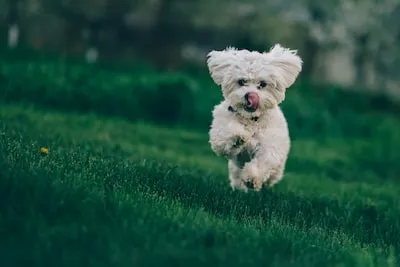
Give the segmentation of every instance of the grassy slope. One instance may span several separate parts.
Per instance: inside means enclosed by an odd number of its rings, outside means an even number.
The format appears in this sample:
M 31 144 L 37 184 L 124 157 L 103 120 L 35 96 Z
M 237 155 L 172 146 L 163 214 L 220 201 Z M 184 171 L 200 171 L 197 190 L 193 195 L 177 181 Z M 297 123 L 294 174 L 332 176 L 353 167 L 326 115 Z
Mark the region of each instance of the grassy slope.
M 399 256 L 400 217 L 398 168 L 390 168 L 397 155 L 389 153 L 394 127 L 400 122 L 390 118 L 390 128 L 381 123 L 381 137 L 390 131 L 386 139 L 342 139 L 326 138 L 322 141 L 296 138 L 288 164 L 287 177 L 271 192 L 243 194 L 231 191 L 228 185 L 225 162 L 215 157 L 209 149 L 206 133 L 164 128 L 142 123 L 132 124 L 120 118 L 103 118 L 98 116 L 66 114 L 7 105 L 0 110 L 1 126 L 0 131 L 0 257 L 5 265 L 66 266 L 132 266 L 133 262 L 140 266 L 187 266 L 221 265 L 228 266 L 256 265 L 287 266 L 333 266 L 336 262 L 348 266 L 394 266 L 393 260 Z M 50 148 L 48 156 L 40 156 L 39 150 L 42 145 Z

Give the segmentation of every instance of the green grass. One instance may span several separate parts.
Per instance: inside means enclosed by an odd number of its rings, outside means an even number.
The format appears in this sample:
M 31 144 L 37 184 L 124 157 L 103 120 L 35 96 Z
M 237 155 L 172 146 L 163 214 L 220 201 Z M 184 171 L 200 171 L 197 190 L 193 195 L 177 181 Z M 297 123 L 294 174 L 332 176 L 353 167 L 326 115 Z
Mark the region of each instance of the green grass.
M 226 163 L 211 152 L 208 142 L 207 130 L 190 130 L 180 127 L 164 127 L 148 122 L 132 122 L 120 117 L 57 111 L 23 105 L 8 104 L 1 107 L 0 114 L 0 257 L 3 266 L 266 266 L 399 266 L 400 248 L 399 150 L 400 123 L 396 116 L 388 114 L 375 120 L 374 112 L 360 114 L 358 118 L 367 118 L 373 129 L 366 135 L 339 137 L 334 134 L 318 138 L 295 136 L 285 179 L 270 192 L 244 194 L 230 191 L 227 175 Z M 40 154 L 40 147 L 49 147 L 49 153 L 45 157 Z
M 140 65 L 131 67 L 116 64 L 88 65 L 78 61 L 24 52 L 6 53 L 0 48 L 0 225 L 0 266 L 281 266 L 400 266 L 400 118 L 400 106 L 386 97 L 359 93 L 354 90 L 310 83 L 303 78 L 288 90 L 286 99 L 282 106 L 288 121 L 293 142 L 284 179 L 272 191 L 246 194 L 232 191 L 229 186 L 226 162 L 211 151 L 207 133 L 211 118 L 211 108 L 221 100 L 220 89 L 215 86 L 207 73 L 195 76 L 176 72 L 160 73 Z M 40 155 L 40 147 L 50 148 L 48 155 Z

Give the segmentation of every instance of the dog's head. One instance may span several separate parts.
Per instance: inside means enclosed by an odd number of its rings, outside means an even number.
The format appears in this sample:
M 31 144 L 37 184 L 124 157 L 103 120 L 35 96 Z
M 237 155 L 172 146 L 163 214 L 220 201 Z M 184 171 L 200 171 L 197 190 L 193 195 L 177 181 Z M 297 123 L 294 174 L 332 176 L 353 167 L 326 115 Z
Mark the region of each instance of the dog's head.
M 261 53 L 256 51 L 240 50 L 230 47 L 221 51 L 212 51 L 208 54 L 207 63 L 211 76 L 216 84 L 221 86 L 224 98 L 229 102 L 233 109 L 248 118 L 261 115 L 265 111 L 275 107 L 284 100 L 286 89 L 292 85 L 295 81 L 302 68 L 302 59 L 297 55 L 297 51 L 288 49 L 276 44 L 270 51 Z

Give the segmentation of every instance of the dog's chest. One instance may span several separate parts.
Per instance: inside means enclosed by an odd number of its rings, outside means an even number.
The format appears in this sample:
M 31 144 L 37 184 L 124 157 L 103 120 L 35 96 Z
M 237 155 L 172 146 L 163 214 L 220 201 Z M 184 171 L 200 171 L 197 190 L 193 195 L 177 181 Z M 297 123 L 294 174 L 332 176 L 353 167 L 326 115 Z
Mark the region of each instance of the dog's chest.
M 260 136 L 265 130 L 266 129 L 264 124 L 258 121 L 242 120 L 244 121 L 240 121 L 240 123 L 244 128 L 246 131 L 250 132 L 251 136 L 254 137 Z

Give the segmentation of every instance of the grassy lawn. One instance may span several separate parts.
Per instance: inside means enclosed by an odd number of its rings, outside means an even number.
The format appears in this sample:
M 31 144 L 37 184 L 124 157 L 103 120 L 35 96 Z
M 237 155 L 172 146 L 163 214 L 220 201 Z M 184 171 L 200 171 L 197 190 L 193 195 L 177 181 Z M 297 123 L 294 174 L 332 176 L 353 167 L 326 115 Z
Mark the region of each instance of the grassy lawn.
M 400 256 L 400 192 L 397 141 L 400 123 L 394 115 L 376 125 L 375 135 L 343 138 L 332 136 L 321 138 L 303 137 L 294 139 L 285 179 L 270 192 L 244 194 L 230 191 L 227 175 L 226 163 L 211 152 L 208 142 L 207 129 L 199 130 L 161 126 L 147 122 L 132 122 L 120 117 L 58 111 L 15 104 L 3 104 L 0 110 L 0 252 L 1 266 L 206 266 L 375 266 L 400 266 L 397 260 Z M 49 149 L 48 155 L 40 155 L 41 146 Z

